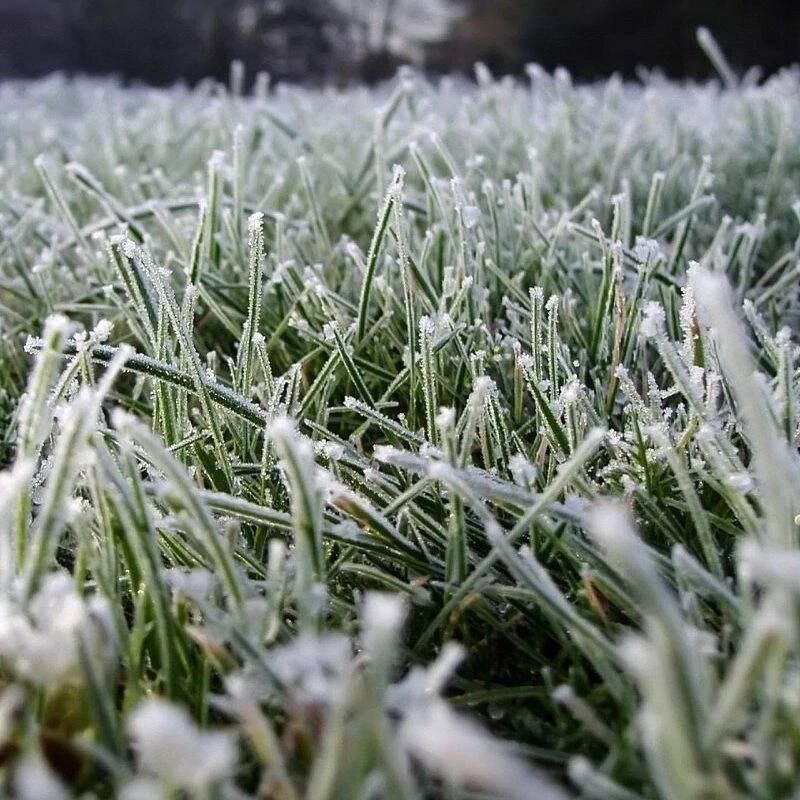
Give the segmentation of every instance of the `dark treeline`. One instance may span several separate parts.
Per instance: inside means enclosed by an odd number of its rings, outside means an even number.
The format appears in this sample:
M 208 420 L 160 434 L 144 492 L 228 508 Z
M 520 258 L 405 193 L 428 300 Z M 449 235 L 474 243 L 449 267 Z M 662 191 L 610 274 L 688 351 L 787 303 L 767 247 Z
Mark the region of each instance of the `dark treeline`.
M 250 76 L 263 69 L 277 80 L 323 81 L 378 80 L 392 74 L 399 64 L 410 61 L 433 72 L 467 71 L 479 59 L 497 73 L 518 73 L 532 60 L 550 69 L 563 64 L 578 78 L 589 79 L 617 71 L 631 77 L 638 66 L 656 67 L 675 77 L 704 77 L 711 68 L 694 40 L 697 25 L 710 27 L 736 69 L 758 64 L 768 72 L 800 59 L 800 3 L 790 4 L 776 0 L 675 0 L 654 4 L 631 0 L 68 0 L 0 0 L 0 75 L 28 77 L 59 70 L 96 74 L 120 74 L 123 78 L 161 84 L 182 80 L 194 82 L 205 76 L 226 79 L 232 58 L 242 59 Z
M 769 73 L 800 60 L 800 3 L 789 3 L 784 0 L 664 0 L 655 3 L 644 0 L 483 0 L 473 5 L 473 12 L 456 25 L 445 62 L 461 70 L 477 56 L 498 73 L 515 72 L 532 60 L 549 69 L 564 65 L 578 78 L 590 79 L 618 72 L 631 78 L 639 66 L 658 67 L 671 77 L 707 77 L 711 72 L 711 66 L 696 42 L 696 30 L 700 25 L 710 29 L 721 45 L 726 57 L 739 72 L 757 64 Z

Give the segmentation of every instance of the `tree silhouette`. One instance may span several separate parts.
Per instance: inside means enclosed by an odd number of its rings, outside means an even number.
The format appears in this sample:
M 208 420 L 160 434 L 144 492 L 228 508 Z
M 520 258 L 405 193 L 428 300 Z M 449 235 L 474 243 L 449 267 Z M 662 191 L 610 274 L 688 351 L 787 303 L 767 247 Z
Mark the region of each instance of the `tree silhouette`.
M 563 64 L 578 78 L 591 79 L 617 72 L 633 77 L 638 66 L 656 67 L 673 76 L 704 77 L 711 73 L 711 66 L 695 41 L 696 28 L 706 25 L 717 38 L 730 61 L 741 70 L 757 63 L 769 72 L 800 59 L 800 4 L 787 4 L 781 0 L 676 0 L 655 4 L 632 0 L 471 0 L 471 13 L 453 30 L 453 40 L 435 66 L 466 69 L 478 58 L 499 73 L 520 72 L 527 62 L 536 62 L 549 69 Z

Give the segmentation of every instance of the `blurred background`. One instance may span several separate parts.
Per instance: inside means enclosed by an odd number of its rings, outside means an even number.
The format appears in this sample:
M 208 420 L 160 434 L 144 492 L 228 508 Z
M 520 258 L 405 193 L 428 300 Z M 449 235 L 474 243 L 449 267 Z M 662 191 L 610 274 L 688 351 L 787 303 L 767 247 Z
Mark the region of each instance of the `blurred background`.
M 780 0 L 671 0 L 654 4 L 640 0 L 0 0 L 0 77 L 34 77 L 61 69 L 71 73 L 110 74 L 158 85 L 182 81 L 193 83 L 207 75 L 225 81 L 233 58 L 242 59 L 249 77 L 264 69 L 277 81 L 345 84 L 356 81 L 376 82 L 392 75 L 400 64 L 412 63 L 432 73 L 469 72 L 475 61 L 484 61 L 495 74 L 521 73 L 526 63 L 536 62 L 548 69 L 565 65 L 577 79 L 589 80 L 616 72 L 631 78 L 640 66 L 659 69 L 671 77 L 703 78 L 711 73 L 710 65 L 694 40 L 697 25 L 710 27 L 733 66 L 740 71 L 757 64 L 767 73 L 800 59 L 800 3 Z

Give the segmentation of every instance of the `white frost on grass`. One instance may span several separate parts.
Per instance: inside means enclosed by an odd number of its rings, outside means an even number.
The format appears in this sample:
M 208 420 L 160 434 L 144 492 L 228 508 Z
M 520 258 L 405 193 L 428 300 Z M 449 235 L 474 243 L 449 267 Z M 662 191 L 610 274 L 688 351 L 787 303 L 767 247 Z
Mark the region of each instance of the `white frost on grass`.
M 82 681 L 80 649 L 82 643 L 89 657 L 102 667 L 108 663 L 113 652 L 111 615 L 108 602 L 100 597 L 85 599 L 76 593 L 72 579 L 64 571 L 47 575 L 39 592 L 35 594 L 25 610 L 10 594 L 0 598 L 0 664 L 19 680 L 44 688 Z
M 491 793 L 496 797 L 512 800 L 566 800 L 567 794 L 545 776 L 529 767 L 517 756 L 513 754 L 509 746 L 496 739 L 475 722 L 453 711 L 441 700 L 433 699 L 429 702 L 416 705 L 404 718 L 401 734 L 405 748 L 429 770 L 453 785 Z
M 184 709 L 161 699 L 151 698 L 146 700 L 133 710 L 128 719 L 128 726 L 140 769 L 157 777 L 169 785 L 191 792 L 199 792 L 228 777 L 234 769 L 237 756 L 235 734 L 224 731 L 203 731 L 198 728 Z

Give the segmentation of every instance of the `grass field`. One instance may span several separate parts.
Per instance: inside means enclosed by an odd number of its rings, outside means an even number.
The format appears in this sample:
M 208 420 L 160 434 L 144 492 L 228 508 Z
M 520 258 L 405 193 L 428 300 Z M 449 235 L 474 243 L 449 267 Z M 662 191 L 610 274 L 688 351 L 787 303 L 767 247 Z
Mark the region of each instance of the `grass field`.
M 800 71 L 736 78 L 705 39 L 722 80 L 683 86 L 646 74 L 640 83 L 573 86 L 567 74 L 530 69 L 527 81 L 495 80 L 479 67 L 475 84 L 451 80 L 433 84 L 407 71 L 388 87 L 340 92 L 269 86 L 263 77 L 244 95 L 237 69 L 230 85 L 163 91 L 60 77 L 0 87 L 0 795 L 23 798 L 262 798 L 272 800 L 651 798 L 711 800 L 800 797 L 800 494 L 798 360 L 800 244 Z

